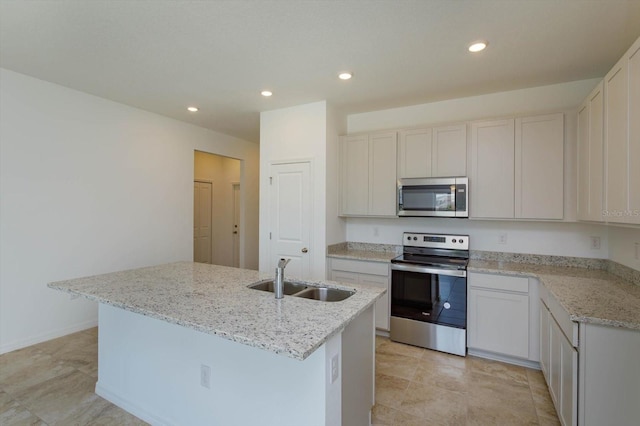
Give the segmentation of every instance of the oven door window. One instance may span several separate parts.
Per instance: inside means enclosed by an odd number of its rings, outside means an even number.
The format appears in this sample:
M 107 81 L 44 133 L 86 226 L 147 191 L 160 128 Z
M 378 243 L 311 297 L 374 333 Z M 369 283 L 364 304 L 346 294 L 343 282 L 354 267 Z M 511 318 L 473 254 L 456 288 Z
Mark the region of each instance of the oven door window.
M 423 186 L 406 186 L 402 188 L 402 209 L 409 211 L 413 210 L 418 211 L 454 211 L 456 206 L 455 199 L 455 185 L 425 185 Z
M 434 274 L 392 270 L 391 309 L 391 316 L 451 326 L 461 328 L 466 328 L 466 278 Z

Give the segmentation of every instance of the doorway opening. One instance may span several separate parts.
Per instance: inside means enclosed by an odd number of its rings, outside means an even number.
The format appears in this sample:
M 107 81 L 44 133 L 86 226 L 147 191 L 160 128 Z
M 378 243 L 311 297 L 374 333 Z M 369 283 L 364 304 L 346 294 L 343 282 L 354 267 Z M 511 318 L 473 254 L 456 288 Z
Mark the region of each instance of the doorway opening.
M 194 247 L 193 256 L 194 262 L 199 262 L 227 266 L 240 266 L 240 244 L 242 232 L 240 221 L 240 201 L 241 161 L 237 159 L 199 151 L 194 151 Z

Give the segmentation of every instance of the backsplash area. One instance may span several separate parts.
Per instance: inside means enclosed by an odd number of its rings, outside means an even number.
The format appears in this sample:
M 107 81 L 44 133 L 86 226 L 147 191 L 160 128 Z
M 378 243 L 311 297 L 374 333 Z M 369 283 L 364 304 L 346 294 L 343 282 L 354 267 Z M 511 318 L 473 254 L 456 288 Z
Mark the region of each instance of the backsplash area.
M 607 259 L 609 251 L 607 226 L 581 223 L 549 222 L 529 222 L 436 218 L 346 218 L 346 241 L 357 241 L 367 243 L 402 245 L 402 232 L 417 232 L 470 235 L 470 249 L 506 253 L 531 253 L 544 255 Z M 599 249 L 592 248 L 592 237 L 599 239 Z

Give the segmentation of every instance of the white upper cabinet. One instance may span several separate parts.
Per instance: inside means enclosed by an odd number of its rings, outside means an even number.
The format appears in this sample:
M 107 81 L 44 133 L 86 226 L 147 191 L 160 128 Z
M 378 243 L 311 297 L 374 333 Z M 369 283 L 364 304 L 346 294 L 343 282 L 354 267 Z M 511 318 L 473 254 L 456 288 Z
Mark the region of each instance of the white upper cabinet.
M 603 169 L 604 164 L 603 151 L 603 122 L 604 118 L 603 85 L 601 81 L 580 106 L 578 112 L 578 145 L 577 149 L 578 159 L 578 203 L 577 214 L 578 220 L 591 221 L 602 221 L 603 199 L 603 182 L 604 178 Z
M 470 216 L 476 218 L 514 218 L 514 158 L 515 154 L 514 133 L 514 119 L 501 120 L 476 122 L 471 123 L 471 167 L 472 171 L 469 185 L 471 209 Z
M 605 174 L 605 221 L 612 222 L 640 224 L 640 39 L 638 39 L 608 74 L 604 77 L 604 147 L 606 163 Z
M 515 217 L 525 219 L 555 219 L 559 220 L 563 218 L 564 195 L 564 119 L 563 113 L 521 118 L 515 120 Z
M 530 219 L 559 220 L 563 218 L 564 192 L 564 120 L 563 113 L 557 114 L 489 121 L 472 122 L 471 127 L 471 177 L 470 184 L 471 210 L 470 214 L 472 218 L 510 219 Z
M 368 212 L 368 205 L 369 169 L 368 165 L 369 159 L 369 142 L 368 135 L 360 135 L 356 136 L 346 136 L 341 139 L 341 170 L 342 174 L 341 185 L 341 213 L 347 215 L 366 215 Z
M 467 176 L 466 162 L 467 158 L 467 147 L 466 124 L 420 129 L 404 130 L 400 132 L 400 139 L 398 153 L 398 178 L 404 178 Z
M 369 147 L 370 151 L 369 156 L 369 215 L 382 216 L 396 216 L 396 163 L 394 160 L 397 155 L 397 136 L 396 132 L 389 132 L 385 133 L 375 134 L 369 136 Z
M 437 127 L 433 128 L 432 163 L 433 177 L 462 176 L 467 176 L 467 142 L 466 123 L 460 125 Z
M 341 180 L 340 185 L 340 215 L 347 216 L 396 216 L 396 163 L 397 139 L 396 131 L 365 135 L 345 136 L 341 138 L 340 157 Z
M 404 130 L 400 132 L 400 140 L 398 150 L 398 177 L 403 178 L 419 178 L 432 176 L 432 129 L 420 129 Z
M 627 115 L 628 93 L 628 70 L 626 64 L 626 58 L 622 58 L 616 65 L 605 77 L 604 81 L 605 91 L 605 136 L 604 140 L 605 146 L 606 170 L 606 199 L 607 221 L 614 222 L 624 221 L 623 215 L 628 203 L 628 125 Z

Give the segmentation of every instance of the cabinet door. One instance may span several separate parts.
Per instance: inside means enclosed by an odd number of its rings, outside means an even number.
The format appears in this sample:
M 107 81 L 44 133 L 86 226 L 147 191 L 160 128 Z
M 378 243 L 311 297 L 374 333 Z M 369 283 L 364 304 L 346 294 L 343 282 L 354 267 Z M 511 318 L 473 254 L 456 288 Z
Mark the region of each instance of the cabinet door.
M 540 366 L 548 384 L 549 382 L 550 347 L 549 322 L 549 312 L 543 302 L 540 301 L 539 311 L 540 313 L 539 321 L 540 327 Z
M 603 168 L 604 163 L 603 152 L 603 124 L 604 118 L 603 83 L 601 82 L 591 93 L 579 108 L 578 117 L 578 206 L 577 216 L 579 220 L 594 221 L 602 221 L 603 199 L 603 183 L 604 179 Z
M 433 157 L 432 168 L 434 177 L 467 176 L 467 141 L 466 124 L 459 125 L 433 128 L 432 159 Z
M 561 347 L 561 381 L 560 408 L 559 417 L 564 425 L 577 425 L 577 388 L 578 354 L 576 349 L 572 347 L 568 340 L 562 334 Z
M 577 424 L 577 388 L 578 354 L 576 350 L 562 332 L 552 315 L 549 316 L 550 348 L 549 383 L 550 394 L 555 404 L 557 413 L 563 425 L 569 426 Z
M 480 122 L 474 122 L 471 126 L 471 167 L 472 171 L 470 184 L 471 198 L 471 208 L 470 215 L 474 218 L 514 218 L 514 212 L 514 119 Z
M 360 274 L 360 284 L 367 285 L 387 289 L 387 293 L 376 301 L 375 310 L 375 324 L 376 328 L 388 331 L 389 329 L 389 276 L 383 276 L 367 274 Z
M 515 217 L 527 219 L 562 219 L 564 203 L 564 118 L 563 113 L 521 118 L 516 119 L 515 128 Z
M 367 214 L 377 216 L 396 216 L 396 172 L 397 136 L 396 132 L 388 132 L 386 133 L 373 134 L 369 136 L 369 210 Z
M 523 358 L 528 358 L 529 352 L 529 306 L 528 295 L 507 293 L 480 289 L 469 287 L 468 326 L 468 347 Z
M 432 177 L 432 129 L 415 129 L 413 130 L 400 131 L 400 140 L 398 150 L 398 178 L 411 178 Z
M 342 174 L 341 187 L 342 194 L 341 207 L 341 214 L 350 215 L 366 215 L 368 211 L 369 201 L 369 142 L 367 134 L 357 136 L 346 136 L 341 139 L 341 170 Z
M 605 76 L 604 82 L 605 108 L 605 133 L 604 138 L 606 165 L 606 185 L 605 189 L 606 197 L 606 220 L 610 222 L 624 222 L 628 204 L 628 154 L 628 145 L 627 141 L 628 135 L 628 69 L 626 65 L 626 56 Z
M 629 204 L 630 213 L 628 217 L 630 223 L 640 224 L 640 39 L 638 39 L 630 50 L 628 55 L 629 89 L 629 154 Z
M 550 394 L 554 402 L 557 411 L 560 411 L 560 402 L 561 376 L 561 345 L 562 333 L 550 314 L 549 319 L 549 349 L 548 382 Z

